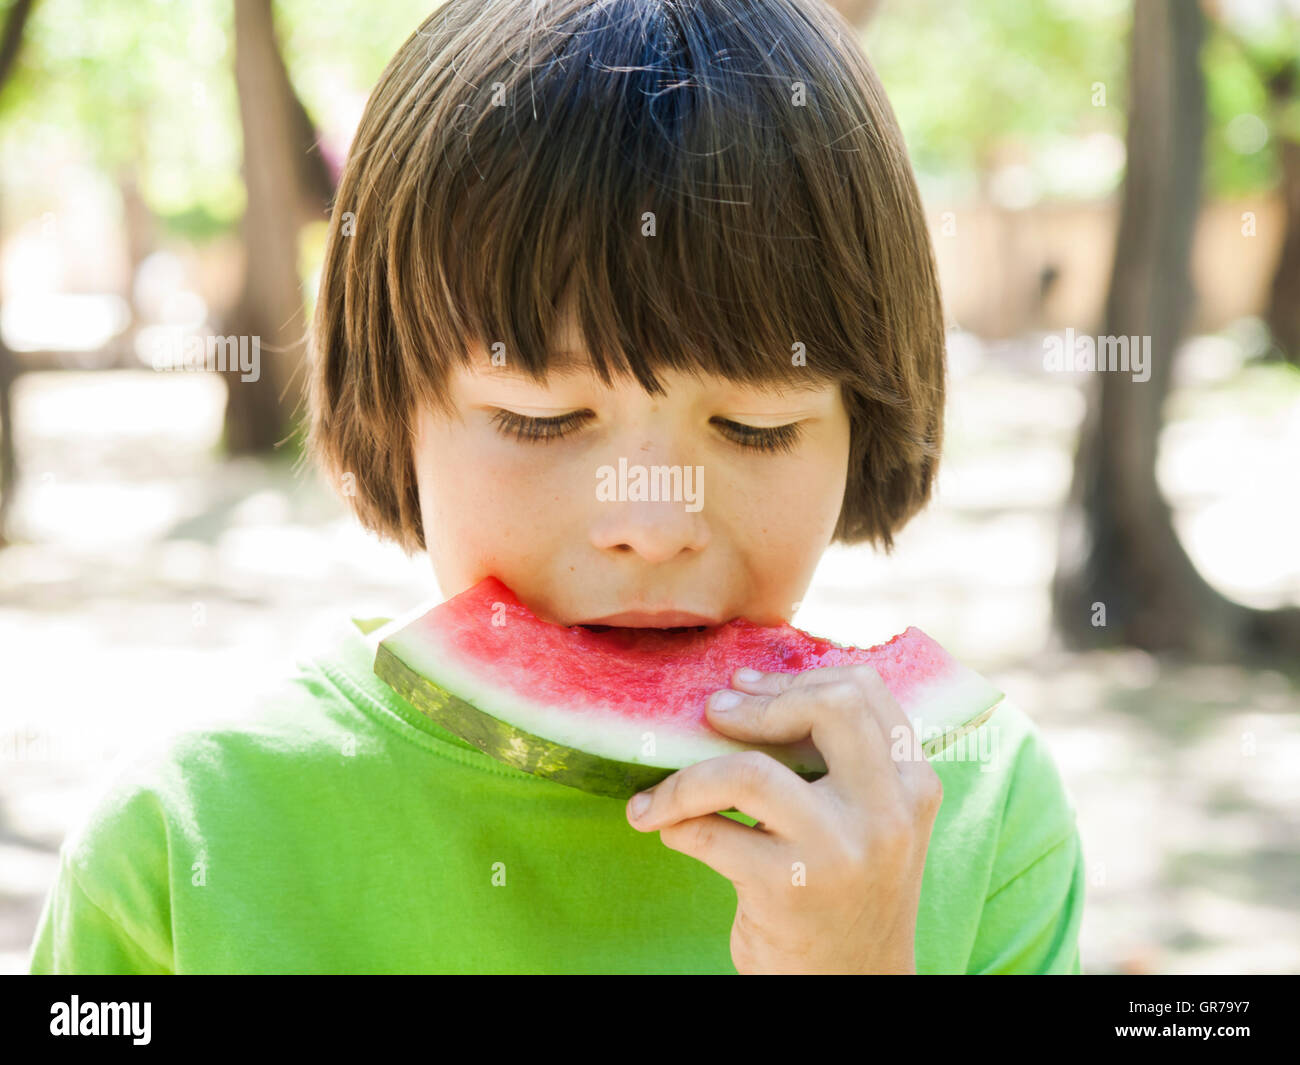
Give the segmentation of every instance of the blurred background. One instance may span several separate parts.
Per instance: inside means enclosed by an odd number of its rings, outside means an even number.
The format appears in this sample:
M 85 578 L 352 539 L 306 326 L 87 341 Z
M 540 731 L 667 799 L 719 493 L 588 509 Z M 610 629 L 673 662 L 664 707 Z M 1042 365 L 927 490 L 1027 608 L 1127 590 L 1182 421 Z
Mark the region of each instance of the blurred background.
M 1086 972 L 1300 972 L 1300 130 L 1300 0 L 841 0 L 894 103 L 927 205 L 949 320 L 950 395 L 944 460 L 935 503 L 906 528 L 890 558 L 866 548 L 831 548 L 794 623 L 847 642 L 871 645 L 915 623 L 1012 694 L 1044 730 L 1078 811 L 1090 873 L 1081 951 Z M 437 4 L 424 0 L 135 0 L 0 0 L 0 971 L 21 972 L 61 840 L 123 757 L 165 733 L 247 700 L 352 616 L 390 616 L 438 593 L 429 565 L 361 532 L 327 485 L 300 467 L 304 326 L 311 312 L 333 188 L 366 98 L 388 59 Z M 1053 364 L 1082 337 L 1149 337 L 1148 379 Z M 260 336 L 261 376 L 174 369 L 189 337 Z

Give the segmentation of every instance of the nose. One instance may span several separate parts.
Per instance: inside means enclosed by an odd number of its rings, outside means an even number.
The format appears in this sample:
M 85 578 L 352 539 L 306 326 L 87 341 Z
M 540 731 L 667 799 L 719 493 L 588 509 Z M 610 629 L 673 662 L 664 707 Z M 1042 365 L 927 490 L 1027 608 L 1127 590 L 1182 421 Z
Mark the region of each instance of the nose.
M 709 542 L 709 527 L 704 517 L 703 468 L 699 466 L 671 466 L 634 463 L 622 458 L 600 469 L 590 537 L 594 546 L 601 550 L 625 554 L 634 552 L 650 563 L 668 562 L 683 554 L 702 551 Z

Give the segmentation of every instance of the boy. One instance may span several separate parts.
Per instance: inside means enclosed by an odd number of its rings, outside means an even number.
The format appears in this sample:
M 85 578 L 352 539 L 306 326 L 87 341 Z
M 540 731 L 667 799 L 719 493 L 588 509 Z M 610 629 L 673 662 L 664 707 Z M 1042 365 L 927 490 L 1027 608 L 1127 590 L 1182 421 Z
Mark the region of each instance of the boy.
M 818 0 L 449 0 L 408 40 L 383 74 L 362 119 L 337 196 L 313 331 L 311 449 L 366 527 L 429 556 L 446 597 L 496 574 L 540 617 L 559 624 L 672 625 L 787 621 L 829 542 L 892 544 L 892 536 L 928 499 L 942 436 L 944 329 L 931 249 L 901 136 L 880 86 L 848 27 Z M 733 680 L 737 706 L 709 709 L 715 728 L 746 741 L 785 743 L 812 734 L 831 771 L 812 785 L 765 756 L 726 756 L 680 771 L 654 789 L 645 813 L 501 765 L 429 721 L 373 675 L 374 644 L 354 630 L 264 701 L 248 723 L 192 730 L 124 773 L 66 844 L 33 949 L 32 972 L 1078 972 L 1084 865 L 1072 807 L 1036 728 L 1008 703 L 982 728 L 996 731 L 993 760 L 895 759 L 889 741 L 910 725 L 873 673 L 849 669 Z M 618 460 L 703 471 L 703 505 L 597 498 L 597 470 Z

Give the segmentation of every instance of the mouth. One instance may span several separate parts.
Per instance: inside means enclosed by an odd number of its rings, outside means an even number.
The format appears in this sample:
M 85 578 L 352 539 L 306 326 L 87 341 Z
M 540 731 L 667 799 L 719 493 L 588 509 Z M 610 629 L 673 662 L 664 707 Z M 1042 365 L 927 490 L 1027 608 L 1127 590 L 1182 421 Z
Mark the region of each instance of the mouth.
M 607 632 L 613 629 L 644 630 L 672 634 L 694 633 L 705 632 L 710 626 L 703 625 L 693 626 L 631 626 L 599 624 L 582 624 L 578 626 L 595 633 Z
M 593 619 L 578 625 L 594 632 L 604 632 L 614 628 L 645 629 L 674 633 L 702 632 L 723 622 L 688 612 L 668 611 L 664 612 L 626 612 Z

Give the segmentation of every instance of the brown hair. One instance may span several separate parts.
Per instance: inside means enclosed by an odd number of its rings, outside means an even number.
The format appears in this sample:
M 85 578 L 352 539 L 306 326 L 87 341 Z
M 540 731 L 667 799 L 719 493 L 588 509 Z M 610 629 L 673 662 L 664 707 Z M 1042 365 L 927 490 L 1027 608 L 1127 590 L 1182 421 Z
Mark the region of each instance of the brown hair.
M 819 0 L 448 0 L 410 37 L 388 64 L 366 106 L 337 192 L 312 329 L 309 452 L 345 494 L 363 526 L 415 553 L 425 548 L 412 455 L 414 413 L 420 403 L 451 413 L 447 373 L 499 342 L 511 363 L 543 382 L 562 315 L 569 307 L 599 378 L 630 374 L 651 394 L 664 392 L 655 369 L 713 373 L 764 387 L 838 380 L 851 422 L 849 474 L 834 541 L 892 546 L 892 536 L 929 498 L 942 436 L 945 337 L 933 254 L 904 142 L 882 88 L 848 24 Z

